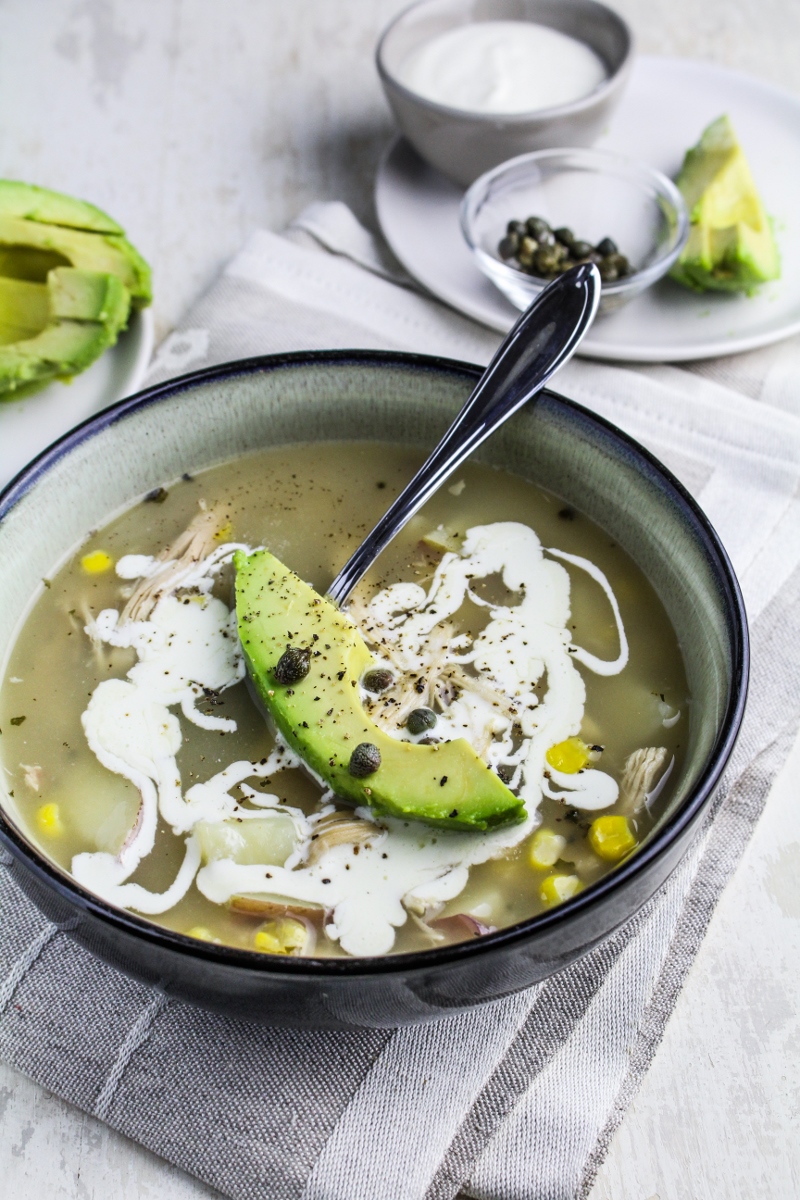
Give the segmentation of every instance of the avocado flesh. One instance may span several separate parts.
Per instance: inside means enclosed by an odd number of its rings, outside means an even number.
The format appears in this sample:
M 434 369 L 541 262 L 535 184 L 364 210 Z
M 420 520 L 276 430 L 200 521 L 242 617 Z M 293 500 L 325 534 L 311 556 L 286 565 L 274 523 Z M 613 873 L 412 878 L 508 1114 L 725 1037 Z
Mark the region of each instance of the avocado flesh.
M 135 249 L 123 236 L 92 233 L 0 215 L 0 256 L 4 248 L 23 247 L 52 252 L 64 258 L 71 265 L 78 268 L 117 276 L 130 293 L 133 307 L 138 308 L 149 304 L 152 298 L 150 272 L 148 266 Z
M 46 284 L 31 282 L 24 280 L 0 276 L 0 342 L 2 346 L 35 337 L 46 325 L 50 316 L 49 296 Z
M 98 233 L 123 234 L 123 229 L 107 214 L 89 203 L 64 194 L 19 181 L 0 180 L 0 215 Z
M 0 346 L 0 398 L 12 399 L 15 390 L 27 384 L 55 378 L 68 378 L 80 372 L 93 363 L 115 340 L 103 324 L 69 321 L 61 321 L 56 324 L 50 325 L 35 337 L 9 345 Z
M 58 266 L 48 273 L 46 284 L 0 275 L 0 394 L 11 393 L 21 386 L 50 378 L 74 375 L 87 367 L 114 342 L 127 321 L 130 305 L 130 294 L 116 276 Z
M 724 115 L 707 127 L 697 145 L 688 151 L 676 183 L 687 204 L 691 223 L 689 238 L 671 273 L 672 278 L 697 291 L 713 290 L 752 293 L 759 284 L 780 277 L 780 259 L 770 220 L 759 196 L 748 164 L 729 119 Z
M 356 628 L 340 610 L 313 590 L 266 550 L 235 555 L 237 619 L 246 663 L 260 698 L 286 741 L 334 792 L 355 805 L 368 805 L 376 814 L 415 820 L 452 829 L 483 830 L 524 820 L 525 807 L 463 738 L 428 747 L 398 740 L 387 734 L 367 716 L 360 699 L 359 680 L 374 660 Z M 278 683 L 272 672 L 288 645 L 312 649 L 309 674 L 289 686 Z M 347 769 L 352 751 L 364 741 L 376 745 L 382 758 L 379 768 L 365 778 L 355 778 Z

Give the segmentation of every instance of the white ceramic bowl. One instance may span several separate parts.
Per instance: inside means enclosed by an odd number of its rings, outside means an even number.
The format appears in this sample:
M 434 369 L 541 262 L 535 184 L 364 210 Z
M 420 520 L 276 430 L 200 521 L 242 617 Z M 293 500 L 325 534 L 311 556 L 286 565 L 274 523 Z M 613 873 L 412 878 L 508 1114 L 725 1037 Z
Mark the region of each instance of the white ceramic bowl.
M 465 187 L 497 163 L 533 150 L 566 145 L 589 146 L 602 134 L 627 82 L 633 54 L 633 35 L 628 25 L 616 12 L 595 0 L 422 0 L 396 17 L 381 36 L 376 53 L 377 68 L 390 105 L 401 131 L 425 160 Z M 477 112 L 451 107 L 424 98 L 401 83 L 402 65 L 408 54 L 429 39 L 468 23 L 501 20 L 524 21 L 547 26 L 585 43 L 605 62 L 608 77 L 588 95 L 569 103 L 525 113 L 503 114 Z

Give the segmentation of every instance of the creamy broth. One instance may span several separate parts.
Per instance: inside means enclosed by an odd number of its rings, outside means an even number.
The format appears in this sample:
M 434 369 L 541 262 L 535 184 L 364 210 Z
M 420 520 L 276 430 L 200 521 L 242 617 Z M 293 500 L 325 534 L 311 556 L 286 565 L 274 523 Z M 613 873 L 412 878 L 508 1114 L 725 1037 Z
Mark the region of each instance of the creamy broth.
M 349 930 L 322 909 L 303 918 L 315 933 L 304 949 L 317 955 L 399 952 L 435 946 L 527 919 L 601 877 L 646 837 L 678 776 L 687 725 L 687 686 L 678 641 L 652 588 L 624 551 L 586 517 L 554 496 L 506 473 L 471 463 L 434 498 L 387 550 L 358 592 L 351 612 L 382 663 L 380 622 L 391 609 L 389 589 L 400 583 L 429 589 L 435 575 L 457 572 L 472 544 L 466 531 L 495 526 L 490 543 L 514 526 L 521 546 L 547 547 L 542 557 L 568 597 L 562 633 L 573 659 L 567 666 L 586 693 L 580 727 L 557 745 L 528 801 L 528 823 L 498 832 L 485 852 L 478 833 L 446 833 L 421 824 L 397 829 L 379 820 L 374 849 L 398 873 L 414 837 L 434 859 L 454 836 L 465 840 L 464 874 L 425 898 L 417 887 L 391 919 Z M 199 503 L 219 517 L 214 545 L 224 558 L 228 542 L 268 548 L 320 592 L 423 460 L 419 449 L 358 442 L 283 446 L 167 484 L 88 538 L 41 591 L 12 651 L 0 691 L 0 750 L 14 801 L 29 836 L 65 871 L 121 855 L 140 813 L 140 793 L 130 780 L 102 765 L 86 744 L 92 721 L 82 717 L 103 681 L 124 679 L 136 662 L 136 651 L 86 636 L 102 610 L 121 610 L 135 585 L 115 573 L 120 562 L 130 581 L 146 564 L 129 556 L 158 556 L 197 517 Z M 211 726 L 226 718 L 228 728 L 201 728 L 177 709 L 180 731 L 175 756 L 182 796 L 242 759 L 260 765 L 276 745 L 244 682 L 199 695 L 195 704 Z M 170 929 L 245 948 L 275 951 L 275 913 L 257 904 L 260 888 L 240 888 L 256 904 L 229 905 L 231 891 L 218 883 L 229 869 L 218 856 L 203 867 L 177 903 L 151 918 Z M 342 810 L 302 770 L 254 771 L 229 791 L 247 812 L 272 793 L 276 804 L 297 812 L 297 828 L 325 808 Z M 471 580 L 470 598 L 449 616 L 461 645 L 472 645 L 499 611 L 518 602 L 496 573 Z M 153 844 L 127 881 L 158 895 L 174 885 L 186 855 L 186 831 L 177 837 L 161 815 Z M 286 866 L 300 885 L 290 898 L 301 907 L 320 891 L 311 887 L 310 843 Z M 601 839 L 595 822 L 625 815 L 630 845 Z M 343 865 L 341 845 L 329 861 L 339 872 L 331 887 L 344 888 L 368 853 Z M 231 607 L 233 569 L 226 560 L 214 579 L 213 594 Z M 459 736 L 451 711 L 434 700 L 441 737 Z M 383 723 L 391 693 L 363 697 L 375 720 Z M 546 706 L 550 682 L 542 671 L 531 704 Z M 512 789 L 526 788 L 520 770 L 501 768 Z M 249 859 L 249 878 L 271 860 Z M 622 640 L 630 655 L 620 669 Z M 507 736 L 519 748 L 521 731 Z M 402 621 L 390 637 L 404 637 Z M 357 855 L 358 838 L 345 851 Z M 409 736 L 401 723 L 394 735 Z

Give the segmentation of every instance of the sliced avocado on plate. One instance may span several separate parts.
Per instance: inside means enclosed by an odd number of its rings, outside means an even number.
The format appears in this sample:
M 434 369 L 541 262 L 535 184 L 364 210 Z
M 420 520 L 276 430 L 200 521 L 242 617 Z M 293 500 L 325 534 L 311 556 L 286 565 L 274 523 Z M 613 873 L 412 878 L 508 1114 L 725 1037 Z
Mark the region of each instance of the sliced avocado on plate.
M 686 202 L 691 222 L 689 237 L 671 273 L 672 278 L 696 291 L 710 290 L 752 293 L 760 284 L 780 277 L 780 259 L 771 222 L 758 193 L 749 165 L 728 117 L 723 115 L 707 127 L 697 145 L 688 151 L 676 183 Z
M 315 591 L 266 550 L 248 555 L 238 551 L 235 557 L 237 620 L 247 666 L 261 700 L 281 734 L 311 770 L 339 796 L 356 805 L 369 806 L 376 814 L 415 820 L 452 829 L 485 830 L 525 819 L 524 805 L 463 739 L 428 746 L 395 739 L 371 720 L 361 702 L 359 682 L 374 660 L 358 631 L 345 613 Z M 282 660 L 296 668 L 288 672 L 277 665 Z
M 123 235 L 123 228 L 107 214 L 93 205 L 65 194 L 19 181 L 0 180 L 0 215 L 19 218 L 40 223 L 94 232 Z
M 65 267 L 49 270 L 46 285 L 0 276 L 0 387 L 3 380 L 13 380 L 15 387 L 63 374 L 68 362 L 70 374 L 76 374 L 86 368 L 116 341 L 118 333 L 126 324 L 130 308 L 130 294 L 117 276 Z
M 142 308 L 151 302 L 150 268 L 111 217 L 84 201 L 21 182 L 0 180 L 0 399 L 13 396 L 21 386 L 54 378 L 68 378 L 85 369 L 113 344 L 126 325 L 131 308 Z

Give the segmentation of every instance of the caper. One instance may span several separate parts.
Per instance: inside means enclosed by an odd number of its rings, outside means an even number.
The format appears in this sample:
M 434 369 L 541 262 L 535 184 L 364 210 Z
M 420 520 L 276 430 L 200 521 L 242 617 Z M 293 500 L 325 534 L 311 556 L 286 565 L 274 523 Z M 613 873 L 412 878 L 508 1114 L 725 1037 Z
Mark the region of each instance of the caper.
M 550 235 L 552 238 L 552 231 L 549 224 L 543 218 L 532 216 L 527 219 L 525 223 L 528 233 L 538 241 L 541 241 L 544 235 Z
M 281 656 L 273 670 L 273 676 L 278 683 L 287 685 L 297 683 L 308 675 L 310 667 L 311 649 L 307 648 L 294 647 L 289 645 L 286 650 Z
M 537 274 L 547 276 L 555 273 L 559 262 L 558 257 L 550 247 L 541 249 L 535 254 L 534 265 Z
M 499 242 L 498 251 L 503 259 L 514 259 L 521 270 L 537 277 L 551 279 L 578 265 L 587 264 L 598 265 L 603 282 L 612 282 L 633 273 L 628 258 L 620 254 L 613 239 L 605 237 L 595 246 L 582 239 L 577 239 L 572 229 L 564 225 L 552 230 L 549 223 L 539 216 L 530 216 L 524 222 L 508 221 L 506 236 Z
M 517 254 L 517 258 L 521 266 L 527 268 L 531 266 L 535 255 L 539 246 L 534 239 L 526 236 L 522 240 Z
M 576 260 L 588 259 L 593 250 L 592 245 L 585 241 L 575 240 L 571 248 L 572 255 Z
M 389 670 L 381 668 L 377 668 L 367 671 L 362 680 L 363 687 L 371 693 L 378 694 L 388 689 L 394 682 L 394 676 Z
M 619 253 L 606 256 L 606 261 L 616 268 L 619 277 L 625 276 L 631 273 L 631 269 L 629 261 L 626 256 Z
M 371 743 L 365 742 L 357 745 L 351 755 L 348 766 L 349 773 L 356 778 L 365 778 L 378 770 L 381 764 L 381 756 L 378 747 Z
M 498 252 L 501 258 L 506 259 L 514 257 L 518 252 L 520 240 L 516 233 L 506 235 L 499 243 L 498 248 Z
M 429 708 L 425 707 L 421 707 L 412 711 L 408 716 L 406 722 L 406 727 L 412 735 L 420 734 L 434 727 L 437 723 L 437 715 Z

